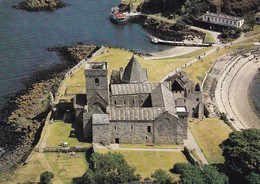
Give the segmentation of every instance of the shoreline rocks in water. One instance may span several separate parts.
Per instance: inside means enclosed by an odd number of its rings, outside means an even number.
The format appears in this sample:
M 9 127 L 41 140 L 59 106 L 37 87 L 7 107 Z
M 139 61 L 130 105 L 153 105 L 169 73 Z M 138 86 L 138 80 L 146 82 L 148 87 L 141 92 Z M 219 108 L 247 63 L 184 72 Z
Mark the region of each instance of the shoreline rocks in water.
M 63 8 L 70 5 L 60 0 L 26 0 L 21 2 L 16 5 L 14 5 L 11 7 L 18 9 L 30 11 L 53 11 L 59 8 Z
M 48 105 L 49 103 L 48 96 L 51 91 L 55 94 L 54 88 L 58 86 L 68 69 L 76 64 L 79 60 L 70 61 L 67 59 L 74 58 L 89 57 L 98 47 L 91 45 L 84 45 L 86 50 L 82 49 L 82 50 L 75 48 L 82 48 L 83 45 L 67 47 L 61 47 L 61 50 L 57 48 L 61 56 L 65 57 L 66 63 L 57 64 L 53 65 L 46 69 L 41 70 L 34 74 L 29 80 L 25 81 L 25 88 L 20 90 L 14 95 L 10 97 L 5 106 L 1 109 L 0 114 L 0 172 L 9 170 L 16 167 L 16 165 L 25 161 L 35 145 L 36 145 L 40 137 L 41 131 L 45 121 L 45 119 L 49 111 Z M 78 53 L 83 54 L 79 57 Z

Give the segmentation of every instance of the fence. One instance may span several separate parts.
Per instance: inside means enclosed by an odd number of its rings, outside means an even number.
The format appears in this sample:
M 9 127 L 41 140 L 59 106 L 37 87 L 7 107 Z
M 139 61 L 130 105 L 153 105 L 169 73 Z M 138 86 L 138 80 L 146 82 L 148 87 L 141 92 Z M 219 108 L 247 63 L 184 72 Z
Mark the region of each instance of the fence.
M 84 152 L 88 151 L 91 147 L 91 146 L 89 147 L 51 147 L 39 148 L 35 148 L 35 151 L 38 152 Z

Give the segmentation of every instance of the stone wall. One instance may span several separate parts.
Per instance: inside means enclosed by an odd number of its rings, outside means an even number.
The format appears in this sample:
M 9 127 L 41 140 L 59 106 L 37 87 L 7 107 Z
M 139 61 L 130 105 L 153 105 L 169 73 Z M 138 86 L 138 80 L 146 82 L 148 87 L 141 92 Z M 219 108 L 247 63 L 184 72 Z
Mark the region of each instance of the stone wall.
M 110 99 L 110 104 L 111 106 L 126 107 L 139 107 L 148 106 L 145 104 L 150 104 L 147 101 L 149 94 L 138 94 L 136 95 L 123 95 L 111 96 Z
M 188 93 L 186 98 L 186 102 L 189 113 L 189 116 L 192 117 L 198 117 L 199 114 L 198 113 L 199 111 L 198 106 L 202 100 L 202 96 L 200 91 L 195 91 L 192 93 Z
M 153 142 L 153 121 L 139 121 L 131 122 L 133 121 L 126 122 L 122 122 L 118 121 L 116 122 L 110 122 L 110 132 L 111 136 L 110 139 L 110 143 L 115 143 L 117 138 L 119 139 L 119 143 L 141 144 L 152 144 Z M 149 130 L 151 132 L 148 132 L 148 128 Z
M 164 112 L 163 114 L 155 119 L 154 128 L 154 143 L 157 144 L 183 144 L 183 140 L 185 137 L 185 130 L 186 132 L 185 126 L 181 126 L 183 125 L 179 122 L 178 118 L 172 115 L 167 112 Z
M 93 142 L 95 143 L 99 143 L 103 145 L 108 145 L 111 143 L 109 142 L 110 136 L 110 128 L 109 124 L 105 124 L 99 125 L 101 124 L 97 125 L 93 124 L 92 126 L 93 136 Z

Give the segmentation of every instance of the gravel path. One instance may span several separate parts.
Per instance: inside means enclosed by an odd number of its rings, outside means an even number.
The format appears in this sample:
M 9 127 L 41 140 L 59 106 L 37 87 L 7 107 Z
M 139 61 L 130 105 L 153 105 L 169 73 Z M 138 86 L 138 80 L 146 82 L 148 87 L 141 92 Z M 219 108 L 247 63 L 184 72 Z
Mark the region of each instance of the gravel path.
M 146 59 L 150 59 L 154 60 L 159 59 L 171 58 L 174 57 L 179 56 L 193 52 L 197 50 L 201 49 L 201 47 L 182 47 L 176 46 L 178 47 L 173 47 L 173 48 L 158 52 L 150 53 L 152 56 L 146 57 L 143 58 Z

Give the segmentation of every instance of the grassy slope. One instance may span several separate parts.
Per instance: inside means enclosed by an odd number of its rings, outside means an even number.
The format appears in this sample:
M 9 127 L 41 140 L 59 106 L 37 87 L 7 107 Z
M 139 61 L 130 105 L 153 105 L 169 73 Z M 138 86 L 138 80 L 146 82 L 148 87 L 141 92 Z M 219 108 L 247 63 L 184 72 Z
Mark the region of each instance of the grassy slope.
M 212 118 L 208 119 L 204 119 L 203 121 L 198 122 L 197 118 L 196 120 L 195 118 L 194 122 L 189 122 L 189 127 L 191 131 L 199 145 L 205 155 L 206 158 L 210 164 L 217 163 L 222 163 L 224 162 L 224 158 L 222 156 L 222 152 L 220 148 L 219 149 L 219 144 L 228 137 L 229 133 L 233 131 L 223 122 L 223 121 L 216 118 Z
M 196 83 L 200 83 L 203 82 L 199 79 L 203 79 L 206 74 L 206 72 L 208 72 L 213 65 L 215 60 L 219 57 L 231 52 L 240 47 L 247 48 L 253 46 L 249 44 L 245 45 L 237 45 L 233 44 L 230 48 L 224 48 L 219 50 L 219 52 L 215 52 L 203 58 L 203 61 L 195 62 L 197 63 L 192 64 L 192 66 L 188 66 L 187 68 L 181 69 L 187 73 L 188 77 Z
M 246 38 L 247 37 L 255 35 L 260 33 L 260 25 L 255 24 L 254 29 L 251 31 L 245 33 Z

